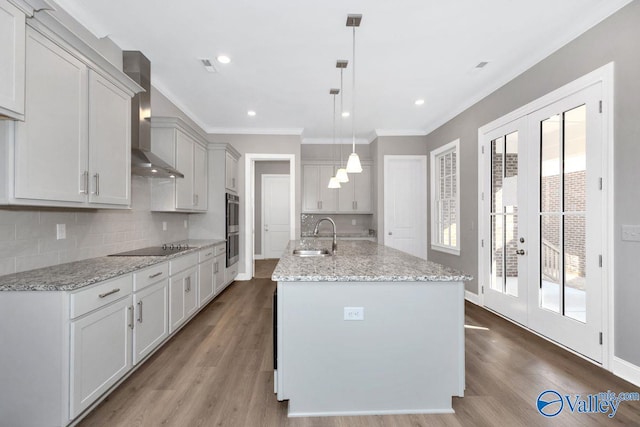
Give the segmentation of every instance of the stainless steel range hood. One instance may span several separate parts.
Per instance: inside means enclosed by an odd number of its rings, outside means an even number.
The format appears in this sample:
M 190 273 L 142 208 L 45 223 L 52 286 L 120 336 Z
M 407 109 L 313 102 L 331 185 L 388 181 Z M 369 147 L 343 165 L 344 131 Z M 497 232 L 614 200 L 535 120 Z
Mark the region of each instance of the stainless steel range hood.
M 131 117 L 132 129 L 131 136 L 132 140 L 131 171 L 133 175 L 164 178 L 183 178 L 184 175 L 151 152 L 151 130 L 150 121 L 151 113 L 150 94 L 151 90 L 150 79 L 150 62 L 140 51 L 123 51 L 123 71 L 146 91 L 135 94 L 132 100 Z

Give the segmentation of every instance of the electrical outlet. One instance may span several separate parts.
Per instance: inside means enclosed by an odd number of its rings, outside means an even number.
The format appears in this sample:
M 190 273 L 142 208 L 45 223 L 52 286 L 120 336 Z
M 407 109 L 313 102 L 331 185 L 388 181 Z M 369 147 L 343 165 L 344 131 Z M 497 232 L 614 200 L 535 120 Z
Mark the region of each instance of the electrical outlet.
M 184 227 L 185 229 L 188 228 L 188 220 L 185 219 L 184 222 Z
M 163 231 L 167 231 L 167 223 L 168 222 L 164 221 L 162 223 L 162 229 Z
M 352 219 L 352 223 L 351 221 L 352 225 L 356 226 L 355 225 L 357 224 L 357 220 L 356 219 Z
M 364 308 L 362 307 L 344 307 L 344 320 L 350 321 L 363 320 L 364 320 Z
M 66 238 L 66 224 L 56 224 L 56 236 L 57 240 L 67 239 Z

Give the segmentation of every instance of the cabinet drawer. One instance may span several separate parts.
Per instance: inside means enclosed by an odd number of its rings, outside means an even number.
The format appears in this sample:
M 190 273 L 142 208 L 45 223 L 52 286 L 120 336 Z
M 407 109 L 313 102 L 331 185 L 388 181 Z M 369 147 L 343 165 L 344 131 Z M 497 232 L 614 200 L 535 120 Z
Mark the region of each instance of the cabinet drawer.
M 170 261 L 170 268 L 169 272 L 171 276 L 186 269 L 190 267 L 194 266 L 198 264 L 198 253 L 192 253 L 192 254 L 181 256 L 175 259 Z
M 214 247 L 214 256 L 225 255 L 226 255 L 226 244 L 219 244 Z
M 199 262 L 201 263 L 205 261 L 213 259 L 215 255 L 214 249 L 213 247 L 209 247 L 209 248 L 201 250 L 199 253 Z
M 140 290 L 152 284 L 164 279 L 167 279 L 169 275 L 169 264 L 166 262 L 135 272 L 133 275 L 134 280 L 133 289 L 135 291 Z
M 83 315 L 91 311 L 127 296 L 132 293 L 133 283 L 132 275 L 128 274 L 120 277 L 91 286 L 87 289 L 83 289 L 70 295 L 70 316 L 72 319 Z

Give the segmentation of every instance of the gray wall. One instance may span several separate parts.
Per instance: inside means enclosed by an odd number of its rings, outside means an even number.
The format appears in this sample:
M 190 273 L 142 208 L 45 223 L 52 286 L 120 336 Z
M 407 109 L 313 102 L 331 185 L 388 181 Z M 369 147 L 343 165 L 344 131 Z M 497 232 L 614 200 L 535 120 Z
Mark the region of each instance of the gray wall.
M 300 235 L 301 178 L 300 156 L 301 137 L 297 135 L 243 135 L 209 134 L 208 141 L 215 143 L 230 143 L 241 155 L 238 167 L 238 194 L 240 198 L 240 241 L 239 274 L 250 274 L 246 265 L 244 244 L 247 232 L 251 233 L 251 230 L 245 230 L 245 222 L 248 196 L 245 192 L 245 178 L 246 154 L 294 154 L 295 170 L 295 186 L 296 190 L 295 197 L 295 235 Z
M 352 145 L 350 144 L 335 145 L 329 144 L 303 144 L 301 147 L 301 156 L 302 160 L 335 161 L 339 164 L 340 154 L 340 149 L 342 149 L 342 165 L 346 166 L 348 158 L 352 151 Z M 356 151 L 361 160 L 372 160 L 371 152 L 369 144 L 356 144 Z
M 637 326 L 640 322 L 638 274 L 637 262 L 640 257 L 640 243 L 621 241 L 621 224 L 640 224 L 640 199 L 637 194 L 640 127 L 640 1 L 635 1 L 596 26 L 427 136 L 427 146 L 429 151 L 457 138 L 461 139 L 461 225 L 462 245 L 460 257 L 433 251 L 429 252 L 429 259 L 460 268 L 472 274 L 477 275 L 477 138 L 478 128 L 610 62 L 615 61 L 614 141 L 615 197 L 615 237 L 615 295 L 615 355 L 640 367 L 640 339 Z M 477 292 L 477 285 L 467 289 Z
M 254 193 L 255 197 L 254 212 L 254 227 L 255 231 L 254 242 L 254 254 L 261 255 L 262 253 L 261 247 L 262 243 L 262 175 L 267 174 L 282 174 L 289 175 L 290 169 L 289 161 L 257 161 L 255 167 L 255 174 Z

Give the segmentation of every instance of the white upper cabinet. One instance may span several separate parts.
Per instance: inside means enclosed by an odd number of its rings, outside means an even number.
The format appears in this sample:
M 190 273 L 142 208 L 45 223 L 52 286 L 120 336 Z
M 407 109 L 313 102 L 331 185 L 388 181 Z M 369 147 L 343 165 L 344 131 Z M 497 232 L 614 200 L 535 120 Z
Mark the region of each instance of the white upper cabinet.
M 93 185 L 90 189 L 89 200 L 93 203 L 100 203 L 126 205 L 130 205 L 131 125 L 131 98 L 110 82 L 93 71 L 89 71 L 89 172 Z
M 184 175 L 184 178 L 153 178 L 152 183 L 152 211 L 175 212 L 203 212 L 207 210 L 208 204 L 208 158 L 205 146 L 206 143 L 199 134 L 181 119 L 169 117 L 152 117 L 151 122 L 152 129 L 151 134 L 153 152 Z
M 227 151 L 225 159 L 225 186 L 227 190 L 237 193 L 238 189 L 238 159 Z
M 27 32 L 26 81 L 26 101 L 25 122 L 16 122 L 15 151 L 15 199 L 24 199 L 47 200 L 53 202 L 85 202 L 88 194 L 88 182 L 87 119 L 88 101 L 87 68 L 83 63 L 37 32 L 31 30 Z
M 358 174 L 349 174 L 349 182 L 341 184 L 341 188 L 338 190 L 339 202 L 338 204 L 340 213 L 372 213 L 373 208 L 372 203 L 372 190 L 371 165 L 362 165 L 362 172 Z
M 304 164 L 303 167 L 303 203 L 302 212 L 324 212 L 329 213 L 336 212 L 338 207 L 337 202 L 338 201 L 337 190 L 328 188 L 328 184 L 335 168 L 331 165 Z
M 0 116 L 5 116 L 16 119 L 23 119 L 24 112 L 25 64 L 25 14 L 7 1 L 0 0 L 0 59 L 0 104 Z
M 130 121 L 131 97 L 138 86 L 129 80 L 126 85 L 108 73 L 103 74 L 87 65 L 86 58 L 59 40 L 54 41 L 31 27 L 26 29 L 25 109 L 24 121 L 0 121 L 0 184 L 0 204 L 88 208 L 120 208 L 130 206 L 130 158 L 131 154 Z

